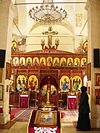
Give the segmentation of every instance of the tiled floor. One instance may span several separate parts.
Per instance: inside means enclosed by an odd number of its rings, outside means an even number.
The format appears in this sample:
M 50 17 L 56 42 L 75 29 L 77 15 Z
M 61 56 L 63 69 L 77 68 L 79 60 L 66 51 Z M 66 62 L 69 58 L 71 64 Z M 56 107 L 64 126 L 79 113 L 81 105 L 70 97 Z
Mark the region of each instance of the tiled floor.
M 27 133 L 27 127 L 28 123 L 26 122 L 16 122 L 9 130 L 5 129 L 0 129 L 0 133 Z M 93 130 L 89 131 L 77 131 L 76 128 L 69 126 L 68 128 L 68 125 L 64 124 L 62 124 L 62 133 L 100 133 L 100 129 L 99 131 L 94 130 L 92 131 Z

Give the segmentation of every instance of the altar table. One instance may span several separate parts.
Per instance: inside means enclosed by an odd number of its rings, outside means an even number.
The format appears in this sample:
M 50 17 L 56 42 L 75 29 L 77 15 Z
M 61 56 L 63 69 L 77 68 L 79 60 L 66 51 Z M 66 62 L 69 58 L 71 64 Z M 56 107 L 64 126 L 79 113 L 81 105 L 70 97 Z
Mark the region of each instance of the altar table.
M 28 95 L 20 95 L 20 108 L 28 108 L 29 104 L 29 100 Z
M 70 96 L 69 94 L 68 99 L 68 109 L 76 109 L 77 107 L 77 96 Z
M 34 110 L 31 115 L 28 125 L 27 130 L 28 128 L 27 132 L 28 130 L 28 133 L 38 133 L 38 132 L 42 133 L 46 132 L 44 133 L 60 133 L 61 128 L 60 119 L 60 113 L 61 112 L 57 111 L 57 126 L 55 128 L 47 127 L 43 126 L 45 127 L 39 126 L 41 127 L 36 127 L 36 125 L 34 123 L 36 116 L 37 110 Z

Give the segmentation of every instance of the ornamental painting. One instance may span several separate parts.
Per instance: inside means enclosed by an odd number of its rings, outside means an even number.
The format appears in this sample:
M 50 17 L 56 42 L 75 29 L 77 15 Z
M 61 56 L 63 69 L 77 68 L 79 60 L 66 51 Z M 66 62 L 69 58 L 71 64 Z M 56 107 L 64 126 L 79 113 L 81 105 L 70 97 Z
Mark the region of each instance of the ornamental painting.
M 82 67 L 87 65 L 87 63 L 86 58 L 82 58 L 81 61 L 81 65 Z
M 100 86 L 100 73 L 96 73 L 96 86 Z
M 82 85 L 82 79 L 78 76 L 74 76 L 72 79 L 72 90 L 79 91 L 80 91 L 80 89 Z
M 53 96 L 57 95 L 57 90 L 54 85 L 51 85 L 51 96 Z
M 20 90 L 25 91 L 26 87 L 26 77 L 23 75 L 19 75 L 17 78 L 17 90 L 20 91 Z
M 95 104 L 100 105 L 100 89 L 95 89 Z
M 88 51 L 88 41 L 86 40 L 83 44 L 84 51 L 87 53 Z
M 74 66 L 80 66 L 80 59 L 79 58 L 75 58 L 74 61 Z
M 57 67 L 58 65 L 59 67 L 59 58 L 54 58 L 53 66 Z
M 48 57 L 47 60 L 47 66 L 52 66 L 53 64 L 53 62 L 52 57 Z
M 25 66 L 25 59 L 26 58 L 22 57 L 20 59 L 20 64 L 21 66 Z
M 40 66 L 43 66 L 41 67 L 46 66 L 46 61 L 44 57 L 41 57 L 40 60 Z
M 44 85 L 40 91 L 41 96 L 46 96 L 47 94 L 47 85 Z
M 26 61 L 27 62 L 27 66 L 31 66 L 32 64 L 32 58 L 30 57 L 28 57 Z
M 33 60 L 33 66 L 39 66 L 39 60 L 36 56 Z
M 66 65 L 66 59 L 65 58 L 61 58 L 60 66 L 61 66 L 65 67 Z
M 68 92 L 70 89 L 70 81 L 68 76 L 62 76 L 62 78 L 60 80 L 60 86 L 61 92 Z
M 31 75 L 28 80 L 28 87 L 30 91 L 36 91 L 38 87 L 38 79 L 35 75 Z
M 73 59 L 72 58 L 68 58 L 67 61 L 67 65 L 69 66 L 73 66 Z
M 14 39 L 11 44 L 11 51 L 14 52 L 16 51 L 17 43 Z
M 13 60 L 13 65 L 16 66 L 17 66 L 19 61 L 18 57 L 15 57 Z

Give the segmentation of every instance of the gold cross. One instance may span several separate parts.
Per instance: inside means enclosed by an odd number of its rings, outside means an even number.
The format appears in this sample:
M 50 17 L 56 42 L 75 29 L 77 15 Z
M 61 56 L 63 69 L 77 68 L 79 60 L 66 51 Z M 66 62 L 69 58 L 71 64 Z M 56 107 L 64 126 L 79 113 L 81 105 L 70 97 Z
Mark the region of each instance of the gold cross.
M 49 26 L 48 31 L 42 32 L 43 35 L 48 35 L 48 46 L 51 47 L 52 45 L 52 35 L 57 35 L 59 33 L 57 31 L 53 31 L 51 26 L 50 28 Z

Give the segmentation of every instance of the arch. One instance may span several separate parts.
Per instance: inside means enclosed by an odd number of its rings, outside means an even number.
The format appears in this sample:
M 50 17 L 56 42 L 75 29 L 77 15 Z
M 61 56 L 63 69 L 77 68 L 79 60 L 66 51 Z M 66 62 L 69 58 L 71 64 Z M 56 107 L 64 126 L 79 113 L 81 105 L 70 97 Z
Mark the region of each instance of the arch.
M 80 66 L 80 59 L 79 58 L 75 58 L 74 61 L 74 65 L 76 66 Z
M 25 59 L 26 58 L 22 57 L 20 59 L 20 65 L 23 66 L 25 65 Z
M 47 60 L 47 66 L 52 66 L 53 62 L 53 61 L 52 57 L 48 57 Z
M 60 62 L 60 66 L 66 66 L 66 58 L 61 58 Z
M 81 61 L 81 66 L 86 66 L 87 65 L 86 61 L 87 62 L 86 58 L 82 58 Z
M 13 60 L 13 65 L 16 66 L 19 64 L 19 60 L 18 57 L 14 57 Z
M 33 65 L 32 64 L 32 58 L 30 57 L 29 56 L 26 60 L 26 64 L 29 66 Z
M 66 76 L 62 76 L 60 80 L 60 90 L 63 92 L 68 92 L 70 88 L 70 81 L 69 77 L 65 75 Z
M 82 81 L 81 77 L 77 76 L 74 76 L 72 79 L 72 90 L 78 91 L 78 89 L 79 91 L 82 85 Z
M 56 77 L 50 76 L 52 75 L 48 75 L 46 76 L 41 80 L 40 85 L 40 90 L 42 87 L 43 86 L 49 83 L 52 85 L 54 85 L 58 90 L 58 84 L 55 78 Z
M 31 90 L 36 91 L 38 88 L 38 79 L 36 75 L 31 75 L 28 80 L 28 86 L 29 90 Z
M 45 66 L 46 65 L 46 61 L 44 57 L 41 57 L 40 60 L 40 66 Z
M 73 66 L 73 58 L 68 58 L 67 61 L 67 66 Z
M 26 77 L 23 75 L 19 75 L 17 78 L 17 90 L 19 91 L 21 89 L 24 91 L 26 87 Z
M 56 57 L 55 59 L 54 57 L 53 66 L 59 66 L 59 58 Z
M 39 58 L 37 57 L 36 56 L 33 60 L 33 66 L 39 66 Z
M 74 31 L 70 23 L 68 22 L 57 22 L 56 25 L 60 25 L 68 29 L 72 34 L 73 35 L 74 35 Z M 35 29 L 40 26 L 41 26 L 41 23 L 39 22 L 35 23 L 37 24 L 32 24 L 34 25 L 30 28 L 29 33 L 29 34 Z

